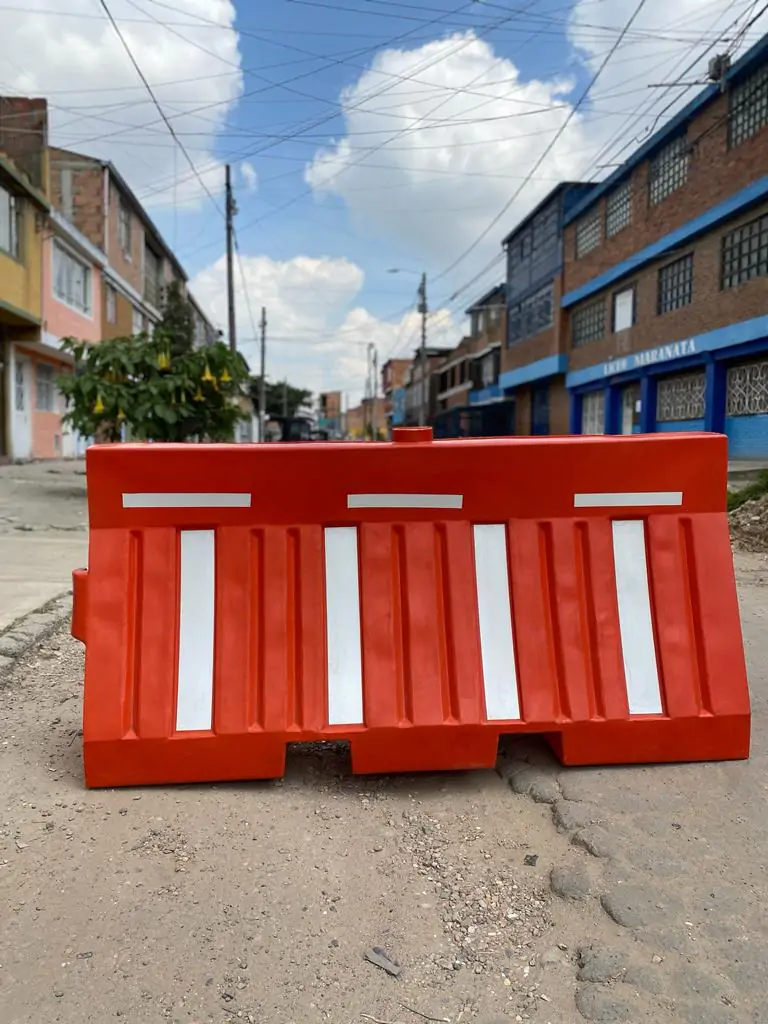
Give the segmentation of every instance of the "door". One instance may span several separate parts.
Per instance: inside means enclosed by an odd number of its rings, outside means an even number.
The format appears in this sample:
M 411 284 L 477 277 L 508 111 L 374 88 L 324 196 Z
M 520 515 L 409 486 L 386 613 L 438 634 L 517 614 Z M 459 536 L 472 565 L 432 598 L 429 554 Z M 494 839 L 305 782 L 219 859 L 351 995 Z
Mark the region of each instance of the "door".
M 630 434 L 634 432 L 639 432 L 640 427 L 639 423 L 640 411 L 640 389 L 639 385 L 631 385 L 623 389 L 622 394 L 622 409 L 621 434 Z
M 533 388 L 531 396 L 531 435 L 549 435 L 549 386 Z
M 13 367 L 13 427 L 12 450 L 11 455 L 13 459 L 30 459 L 32 454 L 32 361 L 17 350 L 14 352 Z

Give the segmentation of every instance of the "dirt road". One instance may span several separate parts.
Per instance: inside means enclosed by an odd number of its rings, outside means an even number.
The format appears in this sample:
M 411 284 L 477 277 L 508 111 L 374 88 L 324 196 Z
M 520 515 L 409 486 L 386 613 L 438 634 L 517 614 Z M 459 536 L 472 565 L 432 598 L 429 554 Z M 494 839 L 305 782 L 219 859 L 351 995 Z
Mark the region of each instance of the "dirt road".
M 450 1022 L 572 1024 L 582 1020 L 650 1024 L 764 1024 L 768 1015 L 763 979 L 768 943 L 761 907 L 766 900 L 766 627 L 766 556 L 737 556 L 754 705 L 754 754 L 750 763 L 562 771 L 539 745 L 509 745 L 496 772 L 385 779 L 351 778 L 341 752 L 307 748 L 292 752 L 285 782 L 89 792 L 82 788 L 79 744 L 82 650 L 70 637 L 57 633 L 0 684 L 0 1000 L 3 1024 L 75 1024 L 119 1018 L 132 1022 L 257 1022 L 261 1024 L 378 1021 L 418 1024 L 423 1014 Z M 403 966 L 397 979 L 363 958 L 376 945 Z

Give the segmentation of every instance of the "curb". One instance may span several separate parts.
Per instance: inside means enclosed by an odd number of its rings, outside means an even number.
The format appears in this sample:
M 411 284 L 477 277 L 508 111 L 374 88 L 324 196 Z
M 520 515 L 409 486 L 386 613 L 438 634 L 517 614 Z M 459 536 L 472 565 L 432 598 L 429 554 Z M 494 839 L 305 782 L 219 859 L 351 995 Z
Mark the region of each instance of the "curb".
M 72 592 L 69 588 L 58 595 L 39 608 L 18 619 L 0 633 L 0 685 L 18 661 L 34 647 L 52 634 L 71 616 L 72 606 Z

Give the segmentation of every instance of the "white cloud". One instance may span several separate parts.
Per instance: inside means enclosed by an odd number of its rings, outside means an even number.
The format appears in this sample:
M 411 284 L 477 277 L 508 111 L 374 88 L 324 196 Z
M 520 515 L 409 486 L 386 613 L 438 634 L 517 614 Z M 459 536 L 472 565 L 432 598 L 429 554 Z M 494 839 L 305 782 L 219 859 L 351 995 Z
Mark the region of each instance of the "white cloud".
M 48 0 L 26 0 L 24 10 L 0 10 L 0 90 L 9 95 L 40 95 L 48 97 L 51 143 L 112 160 L 146 204 L 195 203 L 205 194 L 163 122 L 107 17 L 94 0 L 68 0 L 61 13 L 49 13 L 57 5 Z M 236 11 L 230 0 L 171 0 L 176 13 L 146 0 L 110 0 L 109 6 L 134 57 L 208 187 L 215 195 L 223 187 L 223 166 L 213 155 L 216 136 L 243 88 L 237 34 L 232 27 Z
M 236 302 L 238 345 L 249 361 L 254 372 L 259 372 L 259 345 L 253 341 L 263 306 L 267 309 L 267 376 L 275 381 L 287 376 L 291 383 L 317 392 L 338 389 L 346 391 L 351 404 L 358 401 L 363 391 L 367 368 L 367 344 L 375 344 L 381 362 L 392 352 L 399 356 L 409 355 L 418 343 L 420 320 L 415 310 L 394 323 L 382 321 L 355 302 L 364 284 L 363 270 L 344 258 L 312 258 L 300 256 L 283 262 L 263 256 L 242 256 L 242 274 L 236 273 Z M 222 328 L 226 323 L 226 264 L 223 257 L 196 275 L 190 286 L 196 298 Z M 445 310 L 437 310 L 429 319 L 429 344 L 451 346 L 459 340 L 459 330 Z M 253 317 L 252 323 L 242 286 L 245 279 Z
M 243 179 L 249 192 L 256 192 L 258 185 L 258 176 L 253 164 L 248 161 L 242 161 L 240 165 L 240 171 Z
M 542 68 L 533 79 L 523 81 L 514 61 L 497 56 L 491 45 L 468 31 L 409 50 L 380 50 L 370 67 L 340 97 L 345 113 L 346 135 L 316 152 L 304 174 L 319 199 L 332 193 L 343 198 L 359 230 L 370 235 L 394 238 L 429 265 L 442 269 L 480 235 L 526 179 L 573 108 L 574 97 L 584 88 L 557 71 Z M 625 158 L 655 124 L 658 111 L 679 96 L 678 106 L 692 97 L 694 90 L 650 90 L 647 83 L 675 81 L 696 54 L 699 65 L 685 75 L 685 81 L 702 81 L 706 68 L 705 47 L 741 13 L 743 25 L 754 6 L 749 0 L 681 1 L 649 0 L 600 77 L 588 100 L 496 227 L 459 272 L 461 279 L 499 253 L 500 240 L 559 180 L 600 178 L 611 169 L 594 165 Z M 578 0 L 563 27 L 573 48 L 569 74 L 580 64 L 588 76 L 595 73 L 637 5 L 637 0 Z M 742 49 L 768 27 L 767 14 L 753 28 Z M 617 132 L 627 145 L 625 151 L 615 144 Z

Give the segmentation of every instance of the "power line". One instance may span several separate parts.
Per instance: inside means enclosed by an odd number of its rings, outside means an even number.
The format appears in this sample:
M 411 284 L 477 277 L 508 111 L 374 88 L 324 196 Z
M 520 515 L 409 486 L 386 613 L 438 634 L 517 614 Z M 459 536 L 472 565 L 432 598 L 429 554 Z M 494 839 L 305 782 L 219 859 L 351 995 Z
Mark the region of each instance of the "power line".
M 640 13 L 647 0 L 640 0 L 624 28 L 615 41 L 613 45 L 552 140 L 538 159 L 525 179 L 498 213 L 470 246 L 444 270 L 436 276 L 435 280 L 438 280 L 450 272 L 464 260 L 490 232 L 502 218 L 516 200 L 562 136 L 566 129 L 602 73 L 613 55 L 620 45 L 626 32 Z
M 133 66 L 147 90 L 162 119 L 201 185 L 220 215 L 224 216 L 216 200 L 198 171 L 184 145 L 178 137 L 174 128 L 161 106 L 153 90 L 131 50 L 120 28 L 114 18 L 105 0 L 100 0 L 101 5 Z
M 255 339 L 257 332 L 256 323 L 251 304 L 249 292 L 236 231 L 233 226 L 232 232 L 235 252 L 235 257 L 238 267 L 245 302 L 252 334 Z M 244 341 L 249 339 L 242 339 Z
M 449 303 L 460 297 L 463 293 L 497 267 L 501 263 L 505 260 L 505 253 L 498 253 L 488 264 L 452 294 L 449 300 Z M 722 40 L 725 35 L 733 29 L 740 19 L 741 15 L 727 26 L 720 34 L 714 43 L 710 44 L 704 52 L 697 55 L 696 59 L 690 64 L 686 68 L 682 75 L 688 74 L 695 65 Z M 748 28 L 761 16 L 768 7 L 768 2 L 758 15 L 750 21 Z M 599 155 L 595 158 L 595 162 L 599 161 L 608 148 L 604 146 Z M 669 104 L 656 117 L 656 122 L 670 107 L 674 104 Z M 619 130 L 618 135 L 621 136 L 628 122 L 626 122 Z M 619 152 L 622 152 L 631 143 L 630 139 Z M 739 36 L 743 33 L 740 31 Z

